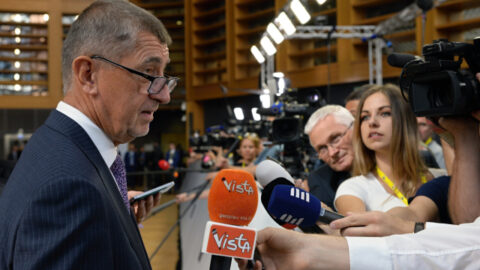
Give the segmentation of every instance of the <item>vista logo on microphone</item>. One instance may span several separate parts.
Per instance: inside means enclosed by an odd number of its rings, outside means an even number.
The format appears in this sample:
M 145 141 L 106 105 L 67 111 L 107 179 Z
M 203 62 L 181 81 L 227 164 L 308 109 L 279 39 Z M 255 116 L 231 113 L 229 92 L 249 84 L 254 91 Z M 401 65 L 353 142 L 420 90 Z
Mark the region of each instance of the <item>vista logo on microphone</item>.
M 242 183 L 241 184 L 237 184 L 236 180 L 227 181 L 227 180 L 225 177 L 221 179 L 226 189 L 230 192 L 235 192 L 241 194 L 246 193 L 249 195 L 253 194 L 254 192 L 253 188 L 252 187 L 248 182 L 248 180 L 246 180 Z
M 213 222 L 209 221 L 207 224 L 204 237 L 202 252 L 223 256 L 247 259 L 252 259 L 256 242 L 256 230 L 251 228 L 236 226 Z

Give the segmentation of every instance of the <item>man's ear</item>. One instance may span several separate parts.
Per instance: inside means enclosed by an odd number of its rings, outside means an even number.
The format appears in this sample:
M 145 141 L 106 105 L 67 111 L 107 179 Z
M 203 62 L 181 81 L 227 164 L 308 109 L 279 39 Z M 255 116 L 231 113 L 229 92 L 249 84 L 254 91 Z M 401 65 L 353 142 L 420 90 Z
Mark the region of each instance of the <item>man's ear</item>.
M 85 56 L 79 56 L 73 60 L 72 65 L 72 79 L 81 91 L 88 94 L 96 94 L 98 90 L 97 85 L 98 68 L 94 64 L 93 60 L 89 57 Z

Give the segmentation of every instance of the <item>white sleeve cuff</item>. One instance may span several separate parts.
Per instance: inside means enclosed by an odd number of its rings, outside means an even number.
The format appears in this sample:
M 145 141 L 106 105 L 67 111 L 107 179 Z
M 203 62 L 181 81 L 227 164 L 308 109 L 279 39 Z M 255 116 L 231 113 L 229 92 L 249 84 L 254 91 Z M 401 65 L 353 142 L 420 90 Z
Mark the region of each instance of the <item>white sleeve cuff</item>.
M 373 270 L 388 270 L 392 269 L 392 263 L 390 253 L 386 242 L 383 237 L 346 237 L 349 249 L 350 266 L 350 270 L 362 270 L 366 269 Z

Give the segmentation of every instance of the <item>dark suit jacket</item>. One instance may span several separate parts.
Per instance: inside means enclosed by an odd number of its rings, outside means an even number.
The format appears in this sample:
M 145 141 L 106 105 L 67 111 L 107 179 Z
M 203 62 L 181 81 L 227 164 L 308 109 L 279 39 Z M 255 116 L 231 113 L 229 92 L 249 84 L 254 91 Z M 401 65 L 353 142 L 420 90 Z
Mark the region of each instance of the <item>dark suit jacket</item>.
M 126 209 L 112 175 L 94 144 L 84 130 L 72 120 L 54 109 L 45 124 L 37 130 L 25 148 L 0 197 L 0 269 L 129 269 L 151 269 L 145 249 L 135 221 Z
M 308 183 L 311 195 L 312 194 L 327 205 L 333 209 L 335 209 L 333 204 L 336 192 L 339 186 L 342 182 L 350 177 L 350 172 L 338 172 L 331 169 L 328 164 L 324 164 L 310 174 L 308 178 Z

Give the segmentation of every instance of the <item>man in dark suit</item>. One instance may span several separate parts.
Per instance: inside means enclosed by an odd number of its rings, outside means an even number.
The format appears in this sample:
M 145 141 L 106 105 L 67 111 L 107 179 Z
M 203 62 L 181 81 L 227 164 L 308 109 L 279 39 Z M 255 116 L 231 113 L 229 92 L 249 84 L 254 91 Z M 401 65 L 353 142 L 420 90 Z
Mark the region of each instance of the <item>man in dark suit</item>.
M 62 68 L 65 97 L 52 112 L 44 124 L 34 134 L 23 152 L 0 197 L 0 269 L 151 269 L 133 213 L 135 209 L 128 206 L 124 165 L 117 155 L 116 146 L 148 133 L 153 114 L 160 104 L 169 103 L 170 93 L 176 85 L 176 78 L 166 76 L 163 72 L 169 60 L 168 45 L 171 40 L 163 24 L 151 14 L 127 1 L 102 0 L 95 2 L 84 11 L 72 25 L 64 43 Z

